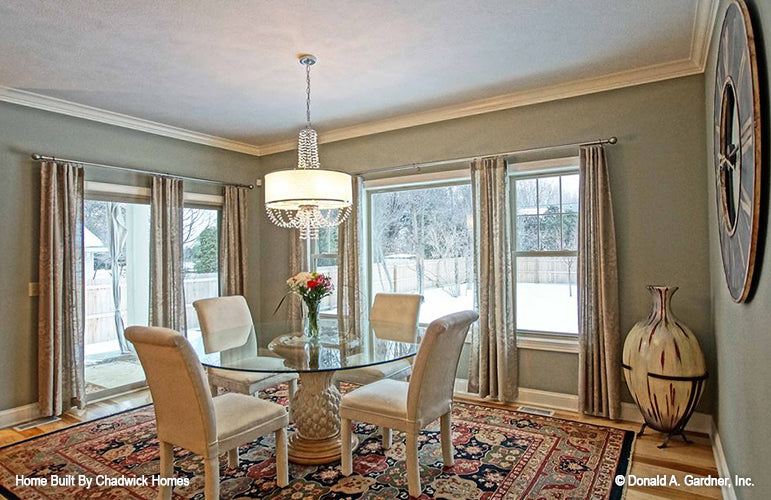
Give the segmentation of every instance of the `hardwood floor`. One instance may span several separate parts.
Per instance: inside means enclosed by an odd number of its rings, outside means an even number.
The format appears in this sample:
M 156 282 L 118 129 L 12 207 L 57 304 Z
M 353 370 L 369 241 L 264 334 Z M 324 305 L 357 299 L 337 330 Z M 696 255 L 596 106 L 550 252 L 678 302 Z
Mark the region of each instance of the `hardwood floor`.
M 697 500 L 723 498 L 719 487 L 689 487 L 684 485 L 684 477 L 689 474 L 695 477 L 717 476 L 717 471 L 708 435 L 699 434 L 688 434 L 695 443 L 690 445 L 684 443 L 678 438 L 673 439 L 667 449 L 661 450 L 656 447 L 661 441 L 661 435 L 652 431 L 646 431 L 646 435 L 636 440 L 630 473 L 639 477 L 650 477 L 659 475 L 676 476 L 680 486 L 646 487 L 632 487 L 627 490 L 626 500 L 681 499 Z M 18 432 L 11 429 L 0 429 L 0 445 L 5 445 L 59 429 L 137 407 L 151 402 L 149 391 L 143 390 L 90 404 L 80 416 L 66 416 L 59 421 L 42 425 Z M 629 422 L 613 422 L 603 419 L 583 416 L 573 412 L 557 411 L 554 417 L 629 430 L 638 431 L 640 424 Z M 479 403 L 480 399 L 458 394 L 457 399 Z M 501 406 L 490 403 L 484 403 L 493 406 Z

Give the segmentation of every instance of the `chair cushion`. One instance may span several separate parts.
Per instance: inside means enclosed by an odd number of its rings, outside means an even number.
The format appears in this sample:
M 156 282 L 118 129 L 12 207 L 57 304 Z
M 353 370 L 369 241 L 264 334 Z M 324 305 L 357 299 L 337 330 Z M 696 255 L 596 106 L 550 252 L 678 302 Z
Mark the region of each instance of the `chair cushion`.
M 281 405 L 242 394 L 228 393 L 213 398 L 213 402 L 216 419 L 217 439 L 222 441 L 237 435 L 243 434 L 272 421 L 288 418 L 285 408 Z
M 407 382 L 388 379 L 383 379 L 368 385 L 363 386 L 343 396 L 341 403 L 341 414 L 347 418 L 366 420 L 366 418 L 356 417 L 360 414 L 368 414 L 381 415 L 393 418 L 402 419 L 407 419 L 407 398 L 409 385 Z

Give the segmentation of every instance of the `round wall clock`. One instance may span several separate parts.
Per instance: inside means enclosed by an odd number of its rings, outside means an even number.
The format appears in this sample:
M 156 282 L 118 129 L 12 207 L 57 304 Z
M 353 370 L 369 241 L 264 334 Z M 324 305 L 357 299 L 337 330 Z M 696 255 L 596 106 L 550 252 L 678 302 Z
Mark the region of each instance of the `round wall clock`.
M 747 8 L 742 0 L 730 3 L 725 14 L 720 37 L 717 61 L 714 103 L 714 157 L 716 173 L 716 184 L 717 220 L 723 264 L 728 289 L 735 302 L 745 302 L 751 288 L 754 268 L 759 226 L 761 187 L 761 128 L 758 78 L 753 33 Z

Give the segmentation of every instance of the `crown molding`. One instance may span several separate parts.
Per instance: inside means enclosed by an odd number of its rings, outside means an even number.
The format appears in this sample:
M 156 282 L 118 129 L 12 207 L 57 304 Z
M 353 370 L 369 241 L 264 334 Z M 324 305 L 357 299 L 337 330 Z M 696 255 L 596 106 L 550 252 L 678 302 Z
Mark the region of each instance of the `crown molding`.
M 590 94 L 703 73 L 705 69 L 720 0 L 697 0 L 692 31 L 689 58 L 565 83 L 450 105 L 334 129 L 319 133 L 319 143 L 328 143 L 443 121 Z M 255 156 L 263 156 L 296 149 L 296 138 L 258 145 L 246 143 L 193 131 L 26 91 L 0 86 L 0 101 L 11 103 L 167 137 Z
M 704 71 L 689 58 L 566 83 L 466 102 L 340 128 L 319 133 L 319 143 L 328 143 L 395 130 L 486 113 L 552 101 L 691 75 Z M 260 145 L 261 154 L 266 155 L 296 149 L 296 141 L 292 139 Z
M 720 0 L 698 0 L 696 4 L 696 9 L 692 34 L 690 57 L 691 61 L 701 69 L 701 73 L 705 71 L 710 49 L 713 32 L 717 16 Z
M 0 101 L 84 119 L 185 141 L 260 157 L 261 151 L 258 146 L 189 130 L 102 109 L 22 90 L 0 86 Z

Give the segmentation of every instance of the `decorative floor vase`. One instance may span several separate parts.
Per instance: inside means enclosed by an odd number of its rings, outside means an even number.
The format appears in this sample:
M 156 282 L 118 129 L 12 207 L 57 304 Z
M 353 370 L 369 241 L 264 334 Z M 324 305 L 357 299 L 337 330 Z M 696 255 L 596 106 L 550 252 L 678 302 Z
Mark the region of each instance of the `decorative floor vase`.
M 622 364 L 627 385 L 645 420 L 640 435 L 644 432 L 646 426 L 667 434 L 660 448 L 666 447 L 670 438 L 680 434 L 685 441 L 689 442 L 684 433 L 684 429 L 702 394 L 707 376 L 705 359 L 695 334 L 673 315 L 670 304 L 677 287 L 647 286 L 652 296 L 652 306 L 649 316 L 635 325 L 627 336 L 624 344 Z

